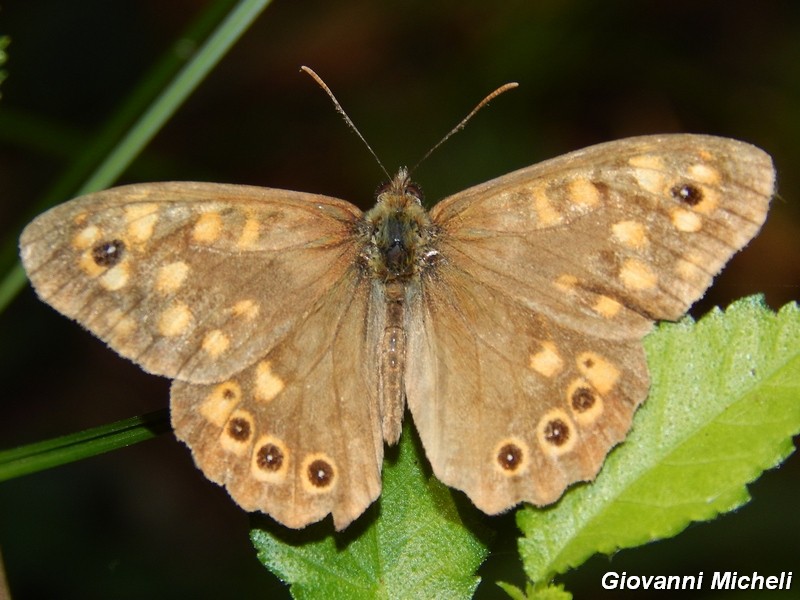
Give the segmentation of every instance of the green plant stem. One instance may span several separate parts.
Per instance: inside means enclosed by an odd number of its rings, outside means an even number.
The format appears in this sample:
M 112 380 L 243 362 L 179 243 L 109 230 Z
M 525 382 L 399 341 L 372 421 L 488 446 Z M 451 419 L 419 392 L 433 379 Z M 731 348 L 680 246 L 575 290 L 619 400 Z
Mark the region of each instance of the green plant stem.
M 136 417 L 126 419 L 80 432 L 22 446 L 0 452 L 0 482 L 44 470 L 96 455 L 152 438 L 170 429 L 168 411 L 164 409 Z

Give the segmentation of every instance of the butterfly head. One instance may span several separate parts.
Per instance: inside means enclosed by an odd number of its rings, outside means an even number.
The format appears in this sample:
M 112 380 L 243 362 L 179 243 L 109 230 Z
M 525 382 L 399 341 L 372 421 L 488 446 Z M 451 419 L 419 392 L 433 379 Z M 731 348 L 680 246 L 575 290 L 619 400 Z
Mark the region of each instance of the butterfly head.
M 384 203 L 391 206 L 396 206 L 400 208 L 412 202 L 422 207 L 424 200 L 424 196 L 420 186 L 411 180 L 409 172 L 407 168 L 401 167 L 392 179 L 381 184 L 377 189 L 375 193 L 376 200 L 378 204 Z
M 432 235 L 432 225 L 426 210 L 422 207 L 423 195 L 418 185 L 411 181 L 408 170 L 401 167 L 394 178 L 380 186 L 376 192 L 376 205 L 364 215 L 362 230 L 365 238 L 363 255 L 373 277 L 385 281 L 406 281 L 418 273 L 428 253 Z

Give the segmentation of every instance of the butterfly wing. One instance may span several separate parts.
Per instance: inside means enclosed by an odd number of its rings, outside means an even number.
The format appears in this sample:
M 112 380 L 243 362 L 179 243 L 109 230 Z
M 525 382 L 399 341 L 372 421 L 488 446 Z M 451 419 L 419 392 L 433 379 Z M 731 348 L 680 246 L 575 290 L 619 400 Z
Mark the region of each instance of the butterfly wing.
M 375 397 L 375 342 L 369 340 L 370 286 L 355 266 L 359 250 L 354 235 L 361 211 L 346 202 L 321 196 L 254 187 L 191 183 L 163 183 L 125 186 L 85 196 L 54 208 L 33 221 L 21 235 L 21 258 L 39 297 L 151 372 L 173 378 L 172 417 L 177 436 L 189 444 L 198 464 L 212 480 L 224 484 L 244 509 L 265 511 L 289 526 L 300 527 L 333 512 L 337 527 L 344 527 L 379 495 L 382 439 Z
M 177 380 L 173 383 L 171 409 L 175 433 L 191 447 L 197 464 L 210 479 L 224 485 L 238 504 L 247 510 L 261 510 L 289 527 L 301 528 L 332 513 L 336 529 L 344 529 L 379 496 L 383 442 L 375 390 L 375 342 L 366 342 L 374 329 L 369 328 L 370 300 L 356 274 L 337 281 L 316 309 L 312 310 L 281 344 L 264 355 L 257 363 L 217 384 L 199 385 Z
M 20 244 L 23 264 L 38 295 L 60 312 L 79 322 L 118 352 L 153 373 L 196 383 L 216 382 L 249 365 L 284 338 L 334 283 L 348 273 L 356 251 L 352 237 L 353 224 L 361 211 L 345 202 L 314 195 L 244 186 L 192 183 L 158 183 L 116 187 L 62 204 L 37 217 L 22 233 Z
M 422 276 L 417 301 L 410 303 L 406 389 L 410 408 L 435 474 L 446 484 L 464 490 L 480 509 L 494 514 L 525 500 L 540 505 L 556 501 L 571 482 L 593 479 L 609 449 L 624 438 L 635 410 L 648 393 L 648 376 L 641 340 L 656 319 L 676 319 L 701 295 L 724 263 L 756 234 L 765 218 L 775 181 L 771 159 L 760 150 L 742 142 L 706 136 L 678 135 L 634 138 L 588 148 L 510 174 L 445 199 L 430 211 L 438 230 L 436 266 Z

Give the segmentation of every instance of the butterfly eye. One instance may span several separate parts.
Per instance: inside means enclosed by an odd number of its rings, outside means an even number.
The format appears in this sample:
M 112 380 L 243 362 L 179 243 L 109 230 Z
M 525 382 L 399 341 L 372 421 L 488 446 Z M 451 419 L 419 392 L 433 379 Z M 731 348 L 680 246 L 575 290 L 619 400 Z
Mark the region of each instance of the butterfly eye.
M 412 182 L 408 182 L 404 188 L 404 193 L 413 196 L 421 205 L 424 201 L 424 195 L 421 188 L 416 183 Z
M 373 196 L 377 199 L 383 194 L 390 190 L 392 186 L 392 181 L 387 181 L 380 184 L 376 189 Z

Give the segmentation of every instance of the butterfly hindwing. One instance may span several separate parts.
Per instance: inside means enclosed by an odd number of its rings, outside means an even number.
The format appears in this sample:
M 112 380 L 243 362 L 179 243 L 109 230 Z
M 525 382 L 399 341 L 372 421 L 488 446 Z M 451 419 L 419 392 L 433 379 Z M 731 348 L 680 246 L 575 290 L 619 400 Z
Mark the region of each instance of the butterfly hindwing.
M 343 529 L 380 495 L 383 440 L 379 410 L 375 395 L 375 340 L 370 340 L 366 315 L 370 314 L 368 284 L 355 272 L 337 282 L 318 303 L 314 310 L 288 334 L 279 346 L 242 371 L 219 383 L 204 386 L 177 381 L 172 386 L 171 411 L 175 433 L 191 447 L 197 464 L 209 478 L 225 486 L 238 504 L 247 510 L 261 510 L 286 525 L 299 529 L 332 513 L 336 529 Z

